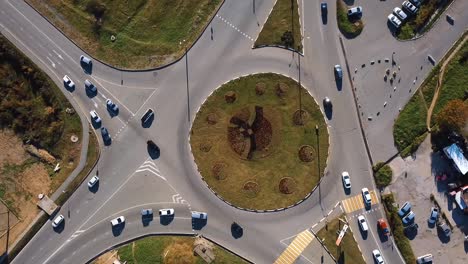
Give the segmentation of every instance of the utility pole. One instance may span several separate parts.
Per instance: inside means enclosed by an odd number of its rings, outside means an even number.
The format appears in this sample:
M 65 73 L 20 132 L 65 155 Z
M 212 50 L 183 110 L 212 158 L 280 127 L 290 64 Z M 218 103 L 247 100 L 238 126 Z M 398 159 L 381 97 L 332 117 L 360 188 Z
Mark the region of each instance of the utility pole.
M 178 43 L 181 45 L 184 44 L 185 55 L 186 71 L 186 84 L 187 102 L 187 113 L 188 121 L 190 124 L 190 107 L 189 90 L 189 81 L 188 64 L 188 50 L 185 44 L 185 39 Z
M 302 108 L 301 91 L 301 87 L 302 89 L 301 82 L 301 56 L 298 51 L 297 53 L 298 53 L 299 72 L 299 76 L 298 78 L 299 82 L 299 86 L 298 90 L 299 94 L 299 116 L 300 124 L 303 125 L 302 114 Z M 299 50 L 300 46 L 298 46 L 298 50 Z

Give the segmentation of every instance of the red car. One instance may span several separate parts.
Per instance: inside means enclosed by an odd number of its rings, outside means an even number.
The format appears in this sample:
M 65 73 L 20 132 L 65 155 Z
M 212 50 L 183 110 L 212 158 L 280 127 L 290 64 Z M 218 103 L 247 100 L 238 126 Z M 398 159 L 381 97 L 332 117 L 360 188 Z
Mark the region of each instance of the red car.
M 378 225 L 379 229 L 384 235 L 388 236 L 390 235 L 390 231 L 387 223 L 384 218 L 378 220 Z

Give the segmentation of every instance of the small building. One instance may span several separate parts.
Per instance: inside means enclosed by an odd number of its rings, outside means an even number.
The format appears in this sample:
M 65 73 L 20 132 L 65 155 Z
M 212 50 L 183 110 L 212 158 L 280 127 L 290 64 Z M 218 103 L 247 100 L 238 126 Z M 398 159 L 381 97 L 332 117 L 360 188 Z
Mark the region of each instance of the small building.
M 468 171 L 468 161 L 463 154 L 463 151 L 459 148 L 457 144 L 453 144 L 443 149 L 443 150 L 446 156 L 453 161 L 454 166 L 462 175 L 466 175 Z

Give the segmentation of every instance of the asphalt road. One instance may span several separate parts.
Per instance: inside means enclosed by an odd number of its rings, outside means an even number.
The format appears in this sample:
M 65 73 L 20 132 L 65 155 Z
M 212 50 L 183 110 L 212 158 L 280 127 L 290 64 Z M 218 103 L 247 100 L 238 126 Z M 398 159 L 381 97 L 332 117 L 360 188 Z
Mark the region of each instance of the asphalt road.
M 353 187 L 349 196 L 359 195 L 361 187 L 374 189 L 369 160 L 366 154 L 350 84 L 345 73 L 342 87 L 337 87 L 333 75 L 333 64 L 341 64 L 345 70 L 345 59 L 340 46 L 334 11 L 335 1 L 329 1 L 329 17 L 326 25 L 322 25 L 318 3 L 308 1 L 299 3 L 304 14 L 300 19 L 304 29 L 305 56 L 301 60 L 301 81 L 320 104 L 325 95 L 333 101 L 333 115 L 328 121 L 330 137 L 330 154 L 325 175 L 320 187 L 302 204 L 284 211 L 273 213 L 256 213 L 237 210 L 217 198 L 202 181 L 196 169 L 188 141 L 191 122 L 194 118 L 199 107 L 212 91 L 223 83 L 240 76 L 260 72 L 275 72 L 298 79 L 298 56 L 290 51 L 274 48 L 250 49 L 275 1 L 257 1 L 254 14 L 251 1 L 227 0 L 195 45 L 188 52 L 188 72 L 185 58 L 161 70 L 134 72 L 118 71 L 95 60 L 91 76 L 84 73 L 79 64 L 79 56 L 84 53 L 26 4 L 22 1 L 0 1 L 0 31 L 36 63 L 62 88 L 62 76 L 67 73 L 76 83 L 76 90 L 69 94 L 86 116 L 90 110 L 96 109 L 112 136 L 112 144 L 103 148 L 96 173 L 101 179 L 98 191 L 92 192 L 83 184 L 59 211 L 66 217 L 64 228 L 56 233 L 47 222 L 12 263 L 79 263 L 88 261 L 104 251 L 124 242 L 147 234 L 186 233 L 199 233 L 256 263 L 272 263 L 285 248 L 279 241 L 301 232 L 320 220 L 340 201 L 347 197 L 342 188 L 340 175 L 343 170 L 350 171 Z M 349 65 L 353 68 L 370 55 L 384 53 L 397 47 L 408 52 L 415 49 L 415 45 L 427 45 L 422 41 L 403 43 L 392 41 L 390 32 L 376 36 L 370 31 L 361 37 L 345 41 Z M 149 207 L 155 209 L 173 207 L 176 211 L 176 218 L 167 225 L 160 224 L 157 216 L 145 227 L 138 210 Z M 385 247 L 376 237 L 360 243 L 366 260 L 373 248 L 380 247 L 385 259 L 391 263 L 402 263 L 395 247 Z M 433 34 L 442 34 L 443 42 L 437 42 L 438 50 L 447 50 L 463 29 L 457 27 L 448 33 L 439 23 L 425 38 L 435 38 Z M 364 122 L 373 155 L 380 145 L 374 146 L 379 131 L 385 130 L 385 143 L 390 117 L 380 124 Z M 190 218 L 190 210 L 204 211 L 209 214 L 207 224 L 199 230 L 194 230 Z M 157 112 L 151 128 L 142 128 L 139 119 L 149 106 Z M 157 143 L 161 150 L 161 157 L 151 161 L 145 148 L 148 138 Z M 98 86 L 98 95 L 91 99 L 84 93 L 83 82 L 87 77 Z M 120 115 L 111 118 L 105 107 L 105 98 L 110 98 L 120 106 Z M 120 215 L 127 217 L 125 227 L 117 232 L 111 229 L 109 220 Z M 244 235 L 236 240 L 230 233 L 230 225 L 234 220 L 244 227 Z M 367 213 L 368 220 L 373 221 L 382 215 L 381 207 L 377 205 Z M 358 90 L 359 100 L 377 101 L 374 97 Z M 413 60 L 405 57 L 400 64 L 410 70 Z M 372 48 L 362 49 L 363 43 L 373 39 Z M 189 88 L 185 87 L 187 72 L 189 80 Z M 466 13 L 459 13 L 464 20 Z M 404 53 L 397 50 L 397 57 Z

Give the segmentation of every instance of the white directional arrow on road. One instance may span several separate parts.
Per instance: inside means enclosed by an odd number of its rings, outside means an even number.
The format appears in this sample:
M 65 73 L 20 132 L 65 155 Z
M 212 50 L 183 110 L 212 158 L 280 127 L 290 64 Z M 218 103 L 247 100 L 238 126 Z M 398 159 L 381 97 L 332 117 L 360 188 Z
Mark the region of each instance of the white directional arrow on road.
M 55 68 L 55 63 L 48 57 L 46 57 L 50 62 L 53 68 Z
M 64 60 L 62 56 L 57 52 L 55 50 L 51 50 L 62 60 Z

